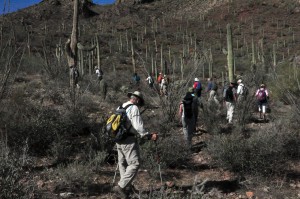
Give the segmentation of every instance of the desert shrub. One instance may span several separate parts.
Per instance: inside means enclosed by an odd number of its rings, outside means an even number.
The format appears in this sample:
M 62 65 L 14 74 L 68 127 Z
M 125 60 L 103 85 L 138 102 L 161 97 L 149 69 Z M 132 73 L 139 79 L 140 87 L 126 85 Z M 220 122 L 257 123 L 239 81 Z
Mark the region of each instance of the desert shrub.
M 102 167 L 105 162 L 106 162 L 108 153 L 105 151 L 95 151 L 88 154 L 90 155 L 89 160 L 90 163 L 93 168 L 96 172 L 101 170 Z
M 123 85 L 124 86 L 130 87 L 130 83 L 132 79 L 132 74 L 131 72 L 127 70 L 128 71 L 123 71 L 119 73 L 109 72 L 108 74 L 104 76 L 104 80 L 108 82 L 108 85 L 109 89 L 116 91 L 120 91 L 120 89 Z M 140 75 L 139 73 L 138 75 Z M 141 80 L 142 82 L 142 79 Z
M 181 166 L 184 162 L 189 152 L 189 148 L 188 147 L 183 139 L 183 136 L 180 137 L 179 135 L 173 132 L 169 132 L 168 136 L 164 137 L 160 137 L 156 143 L 152 141 L 148 141 L 141 145 L 142 167 L 149 171 L 150 175 L 153 177 L 159 177 L 160 172 L 159 169 L 165 169 L 165 168 Z
M 40 73 L 43 68 L 44 62 L 44 60 L 40 57 L 25 55 L 24 54 L 23 61 L 21 67 L 22 67 L 22 71 L 23 71 L 29 74 L 33 74 Z
M 84 112 L 95 112 L 95 109 L 96 111 L 98 107 L 97 103 L 95 103 L 88 93 L 84 93 L 79 96 L 78 103 L 77 102 L 78 107 L 82 107 L 80 108 L 84 110 Z
M 9 132 L 8 142 L 9 146 L 17 148 L 24 140 L 28 139 L 29 151 L 34 153 L 43 154 L 48 150 L 53 141 L 58 141 L 62 142 L 65 141 L 67 136 L 72 136 L 81 134 L 83 130 L 88 126 L 87 121 L 88 121 L 83 112 L 79 111 L 72 112 L 72 109 L 62 109 L 63 111 L 49 107 L 45 107 L 25 97 L 26 93 L 26 90 L 22 90 L 22 87 L 14 91 L 10 100 L 2 102 L 3 106 L 0 113 L 3 117 L 1 117 L 1 124 L 5 124 L 4 128 Z
M 209 141 L 208 146 L 206 150 L 211 154 L 217 165 L 230 169 L 234 171 L 255 174 L 262 174 L 264 175 L 272 173 L 280 173 L 287 165 L 287 161 L 291 158 L 287 155 L 286 144 L 291 142 L 300 137 L 289 133 L 287 137 L 285 130 L 279 128 L 275 126 L 271 128 L 251 133 L 253 134 L 247 139 L 241 133 L 233 133 L 229 135 L 215 135 L 212 140 Z
M 55 170 L 51 171 L 49 171 L 49 176 L 52 180 L 56 181 L 58 186 L 67 187 L 70 191 L 75 192 L 86 191 L 89 185 L 93 184 L 93 177 L 95 174 L 93 171 L 92 166 L 90 163 L 82 161 L 75 161 L 66 165 L 59 165 Z
M 299 67 L 290 63 L 282 63 L 278 68 L 277 72 L 272 74 L 272 80 L 273 78 L 272 84 L 269 85 L 269 88 L 272 92 L 272 96 L 276 99 L 284 101 L 287 104 L 291 104 L 290 99 L 288 99 L 289 94 L 299 95 L 299 87 L 297 82 L 300 78 Z
M 204 125 L 210 133 L 221 133 L 222 127 L 221 123 L 222 124 L 224 124 L 226 120 L 225 121 L 224 117 L 227 117 L 220 113 L 222 112 L 226 112 L 226 109 L 225 111 L 220 107 L 222 102 L 221 100 L 219 105 L 214 102 L 207 102 L 206 100 L 202 99 L 201 98 L 202 107 L 199 112 L 199 119 L 198 117 L 199 123 L 200 123 Z M 217 125 L 214 124 L 219 124 Z
M 10 151 L 10 150 L 4 141 L 5 140 L 1 140 L 0 147 L 1 151 L 0 158 L 0 186 L 1 190 L 0 194 L 0 198 L 9 199 L 13 199 L 18 198 L 23 199 L 30 198 L 30 195 L 32 195 L 34 188 L 30 181 L 29 181 L 25 183 L 21 181 L 25 179 L 24 178 L 28 177 L 26 173 L 23 168 L 24 165 L 20 158 L 22 158 L 17 153 Z

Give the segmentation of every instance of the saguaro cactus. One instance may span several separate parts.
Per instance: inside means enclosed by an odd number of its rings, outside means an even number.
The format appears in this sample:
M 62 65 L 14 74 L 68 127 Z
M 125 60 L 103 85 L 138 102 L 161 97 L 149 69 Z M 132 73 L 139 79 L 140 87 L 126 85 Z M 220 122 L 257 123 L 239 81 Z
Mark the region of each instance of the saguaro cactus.
M 78 33 L 78 0 L 74 0 L 74 4 L 73 21 L 73 25 L 72 30 L 71 37 L 66 43 L 66 49 L 67 55 L 68 65 L 70 69 L 70 86 L 73 91 L 77 82 L 76 78 L 75 80 L 74 70 L 77 66 L 77 51 Z
M 131 37 L 131 55 L 132 61 L 133 71 L 135 74 L 136 70 L 136 64 L 134 54 L 134 52 L 133 41 Z
M 229 24 L 227 24 L 227 49 L 228 53 L 227 56 L 228 72 L 229 81 L 233 81 L 233 55 L 232 40 L 232 36 L 231 25 Z

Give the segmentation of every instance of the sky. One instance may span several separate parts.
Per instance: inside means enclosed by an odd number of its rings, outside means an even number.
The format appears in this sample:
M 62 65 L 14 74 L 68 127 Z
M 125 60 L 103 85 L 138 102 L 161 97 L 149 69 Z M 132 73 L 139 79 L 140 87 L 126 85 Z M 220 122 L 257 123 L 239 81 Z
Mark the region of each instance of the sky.
M 17 10 L 28 7 L 29 6 L 36 4 L 42 1 L 43 0 L 0 0 L 0 14 L 17 11 Z M 99 4 L 111 4 L 116 0 L 93 0 L 94 3 Z

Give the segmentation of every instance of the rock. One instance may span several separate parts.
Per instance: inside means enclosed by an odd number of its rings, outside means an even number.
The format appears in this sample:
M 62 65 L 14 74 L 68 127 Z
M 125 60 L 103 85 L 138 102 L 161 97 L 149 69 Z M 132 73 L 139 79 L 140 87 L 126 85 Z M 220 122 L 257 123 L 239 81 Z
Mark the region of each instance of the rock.
M 37 183 L 38 188 L 40 188 L 44 186 L 44 182 L 41 180 L 40 179 Z
M 265 192 L 269 192 L 270 191 L 270 187 L 263 187 L 263 191 Z
M 74 193 L 68 192 L 64 193 L 60 193 L 60 195 L 59 193 L 60 197 L 65 198 L 70 198 L 74 196 Z
M 292 183 L 288 185 L 291 186 L 289 187 L 296 188 L 296 184 Z

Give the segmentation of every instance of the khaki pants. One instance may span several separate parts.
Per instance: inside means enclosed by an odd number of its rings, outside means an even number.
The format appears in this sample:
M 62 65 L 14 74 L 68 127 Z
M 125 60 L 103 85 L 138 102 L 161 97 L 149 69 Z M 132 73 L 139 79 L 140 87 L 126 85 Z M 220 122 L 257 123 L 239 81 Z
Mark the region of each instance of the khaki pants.
M 234 103 L 230 102 L 226 102 L 227 114 L 226 120 L 227 119 L 229 123 L 232 123 L 234 110 L 235 106 Z
M 118 158 L 118 162 L 120 174 L 120 180 L 118 184 L 121 188 L 125 188 L 127 185 L 131 184 L 135 177 L 138 171 L 140 163 L 140 160 L 139 147 L 134 136 L 130 136 L 125 139 L 117 143 Z
M 210 92 L 208 101 L 211 103 L 214 102 L 216 104 L 216 108 L 219 108 L 219 102 L 217 98 L 217 92 L 215 90 L 211 90 Z

